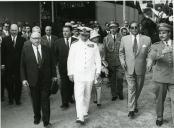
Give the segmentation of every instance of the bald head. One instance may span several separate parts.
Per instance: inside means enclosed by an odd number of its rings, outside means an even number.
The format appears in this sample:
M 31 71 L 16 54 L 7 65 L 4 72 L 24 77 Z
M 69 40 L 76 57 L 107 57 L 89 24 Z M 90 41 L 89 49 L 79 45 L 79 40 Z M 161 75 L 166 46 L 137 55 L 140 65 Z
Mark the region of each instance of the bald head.
M 31 41 L 33 45 L 38 46 L 40 44 L 41 40 L 41 34 L 38 32 L 34 32 L 31 34 L 30 41 Z
M 18 28 L 17 24 L 11 24 L 10 28 L 10 32 L 12 36 L 17 36 L 18 32 Z
M 47 26 L 46 25 L 45 30 L 46 35 L 50 36 L 52 31 L 52 27 L 51 26 Z
M 32 28 L 32 32 L 36 32 L 41 33 L 40 27 L 39 26 L 35 26 Z

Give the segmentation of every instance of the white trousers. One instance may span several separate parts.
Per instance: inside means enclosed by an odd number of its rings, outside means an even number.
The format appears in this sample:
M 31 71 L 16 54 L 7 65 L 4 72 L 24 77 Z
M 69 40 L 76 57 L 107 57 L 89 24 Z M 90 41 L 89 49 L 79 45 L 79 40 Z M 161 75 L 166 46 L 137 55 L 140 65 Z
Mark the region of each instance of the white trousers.
M 84 115 L 88 115 L 89 104 L 90 104 L 91 93 L 93 82 L 89 82 L 75 81 L 74 84 L 74 93 L 75 97 L 76 105 L 77 118 L 82 121 L 84 121 Z

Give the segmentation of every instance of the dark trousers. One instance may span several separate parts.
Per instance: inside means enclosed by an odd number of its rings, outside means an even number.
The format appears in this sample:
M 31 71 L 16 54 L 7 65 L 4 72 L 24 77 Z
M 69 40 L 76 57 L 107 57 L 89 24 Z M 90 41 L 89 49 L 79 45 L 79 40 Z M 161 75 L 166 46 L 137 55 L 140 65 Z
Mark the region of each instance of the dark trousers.
M 109 72 L 110 76 L 109 78 L 111 83 L 111 91 L 112 97 L 116 97 L 120 95 L 123 95 L 123 74 L 124 76 L 122 68 L 119 66 L 113 66 L 109 68 Z
M 13 100 L 14 100 L 17 102 L 15 103 L 20 102 L 22 89 L 22 84 L 20 80 L 19 76 L 13 75 L 7 75 L 7 88 L 8 94 L 9 102 L 13 102 Z
M 32 102 L 34 115 L 34 119 L 36 120 L 40 120 L 41 116 L 41 109 L 42 111 L 42 118 L 44 125 L 48 125 L 48 124 L 50 120 L 50 101 L 49 97 L 50 91 L 49 87 L 44 87 L 43 84 L 38 84 L 34 87 L 30 87 L 30 90 Z
M 6 81 L 6 76 L 5 72 L 1 72 L 1 99 L 4 99 L 4 93 L 6 85 L 7 79 Z
M 74 89 L 74 83 L 73 83 L 70 81 L 68 76 L 61 76 L 61 86 L 60 90 L 61 92 L 62 104 L 65 105 L 63 104 L 67 104 L 73 99 Z

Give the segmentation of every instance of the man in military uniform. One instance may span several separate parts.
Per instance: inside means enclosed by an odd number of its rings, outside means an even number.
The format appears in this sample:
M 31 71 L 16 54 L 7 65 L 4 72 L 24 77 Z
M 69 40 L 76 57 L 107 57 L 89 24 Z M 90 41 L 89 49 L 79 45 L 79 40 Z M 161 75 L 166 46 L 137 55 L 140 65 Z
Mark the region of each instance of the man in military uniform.
M 170 37 L 171 37 L 172 26 L 169 25 L 165 23 L 161 23 L 158 27 L 159 31 L 159 35 L 160 41 L 152 45 L 151 50 L 148 56 L 147 70 L 148 68 L 149 72 L 151 68 L 154 64 L 153 71 L 153 80 L 155 85 L 156 105 L 156 111 L 157 117 L 156 124 L 157 126 L 161 126 L 163 123 L 163 119 L 164 103 L 167 91 L 168 90 L 171 100 L 171 109 L 173 122 L 174 124 L 174 67 L 173 63 L 174 57 L 174 46 L 173 42 Z
M 111 87 L 112 101 L 115 101 L 118 96 L 120 100 L 123 100 L 123 79 L 124 73 L 122 68 L 121 65 L 119 58 L 119 49 L 121 41 L 121 36 L 118 32 L 119 23 L 111 22 L 109 26 L 111 34 L 109 34 L 105 37 L 103 42 L 104 42 L 105 49 L 106 53 L 106 60 L 108 63 L 109 73 L 110 77 Z
M 77 123 L 84 124 L 84 119 L 88 116 L 88 112 L 90 101 L 92 86 L 95 79 L 98 79 L 99 75 L 101 71 L 101 59 L 98 47 L 95 43 L 90 41 L 89 39 L 90 31 L 91 29 L 87 27 L 79 27 L 80 31 L 80 39 L 75 43 L 73 43 L 70 49 L 68 59 L 67 65 L 68 69 L 68 75 L 70 80 L 73 81 L 74 81 L 74 89 L 77 117 Z

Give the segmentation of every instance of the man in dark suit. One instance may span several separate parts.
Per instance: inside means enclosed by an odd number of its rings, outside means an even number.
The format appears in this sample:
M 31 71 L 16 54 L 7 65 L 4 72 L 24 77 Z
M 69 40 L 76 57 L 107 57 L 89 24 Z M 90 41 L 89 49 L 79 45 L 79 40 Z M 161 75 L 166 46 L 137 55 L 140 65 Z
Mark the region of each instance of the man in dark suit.
M 33 104 L 34 118 L 34 124 L 38 124 L 40 123 L 41 115 L 41 108 L 42 110 L 42 117 L 43 123 L 45 128 L 51 128 L 52 126 L 50 123 L 50 102 L 49 97 L 50 93 L 51 79 L 56 82 L 56 71 L 50 51 L 46 46 L 40 44 L 41 40 L 41 38 L 40 33 L 36 32 L 33 32 L 29 41 L 25 42 L 22 52 L 21 59 L 21 74 L 22 84 L 25 86 L 29 86 L 31 94 L 32 104 Z
M 21 96 L 22 84 L 20 81 L 20 66 L 21 52 L 23 45 L 25 41 L 25 39 L 19 36 L 18 35 L 18 27 L 16 24 L 12 24 L 10 28 L 10 36 L 4 37 L 2 41 L 2 65 L 6 66 L 5 67 L 5 71 L 7 79 L 7 87 L 9 100 L 9 104 L 12 105 L 14 100 L 15 100 L 16 104 L 19 105 L 22 103 L 20 102 Z
M 51 48 L 53 44 L 58 38 L 57 36 L 53 35 L 52 34 L 52 27 L 50 26 L 46 26 L 45 29 L 45 34 L 46 35 L 42 36 L 42 44 L 47 46 Z
M 119 58 L 119 49 L 121 41 L 121 36 L 118 32 L 118 30 L 119 24 L 114 22 L 112 23 L 111 23 L 109 27 L 110 29 L 111 34 L 108 34 L 104 39 L 103 43 L 104 43 L 106 55 L 106 59 L 108 63 L 108 65 L 110 77 L 109 76 L 111 83 L 111 87 L 112 101 L 114 101 L 118 98 L 117 97 L 121 100 L 123 100 L 123 81 L 124 73 L 122 68 L 121 65 Z
M 54 53 L 55 51 L 56 61 L 58 63 L 59 71 L 61 82 L 61 90 L 62 103 L 61 108 L 65 109 L 69 107 L 69 102 L 74 103 L 73 95 L 74 91 L 74 85 L 69 79 L 67 75 L 67 61 L 70 45 L 71 47 L 72 42 L 73 42 L 78 39 L 76 39 L 72 37 L 71 36 L 72 27 L 70 26 L 64 26 L 63 29 L 63 34 L 64 38 L 61 38 L 59 39 L 55 42 L 53 47 L 55 48 Z

